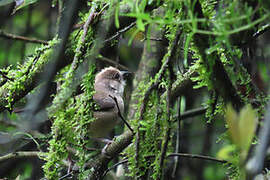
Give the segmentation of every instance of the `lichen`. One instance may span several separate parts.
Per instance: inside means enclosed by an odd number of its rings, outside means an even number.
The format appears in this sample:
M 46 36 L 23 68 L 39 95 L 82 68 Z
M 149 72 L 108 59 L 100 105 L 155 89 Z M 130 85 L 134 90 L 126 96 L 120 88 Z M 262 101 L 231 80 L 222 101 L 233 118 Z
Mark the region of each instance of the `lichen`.
M 9 67 L 5 70 L 2 71 L 7 72 L 8 72 L 7 76 L 14 79 L 15 80 L 10 80 L 1 87 L 1 90 L 2 98 L 0 98 L 0 104 L 9 110 L 12 110 L 12 107 L 16 100 L 17 100 L 23 97 L 26 93 L 34 88 L 34 84 L 37 79 L 37 76 L 43 72 L 45 67 L 51 59 L 51 55 L 53 51 L 53 48 L 58 42 L 57 38 L 53 40 L 49 41 L 49 45 L 43 45 L 35 50 L 35 52 L 32 56 L 28 57 L 27 61 L 22 65 L 18 65 L 19 68 L 15 70 Z M 25 88 L 27 87 L 28 89 Z

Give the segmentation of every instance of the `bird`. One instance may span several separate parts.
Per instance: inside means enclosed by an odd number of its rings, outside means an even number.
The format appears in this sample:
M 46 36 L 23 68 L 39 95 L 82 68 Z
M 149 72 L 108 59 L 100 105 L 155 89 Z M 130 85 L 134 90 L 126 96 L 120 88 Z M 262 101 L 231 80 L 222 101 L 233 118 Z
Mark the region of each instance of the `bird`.
M 124 90 L 126 83 L 126 78 L 129 76 L 130 72 L 126 71 L 120 71 L 119 69 L 112 67 L 107 67 L 100 71 L 96 76 L 94 85 L 95 93 L 93 97 L 94 102 L 98 105 L 98 110 L 95 110 L 93 114 L 95 119 L 90 125 L 89 129 L 90 137 L 97 138 L 106 138 L 106 137 L 118 123 L 120 118 L 119 113 L 124 114 L 124 103 L 123 96 Z

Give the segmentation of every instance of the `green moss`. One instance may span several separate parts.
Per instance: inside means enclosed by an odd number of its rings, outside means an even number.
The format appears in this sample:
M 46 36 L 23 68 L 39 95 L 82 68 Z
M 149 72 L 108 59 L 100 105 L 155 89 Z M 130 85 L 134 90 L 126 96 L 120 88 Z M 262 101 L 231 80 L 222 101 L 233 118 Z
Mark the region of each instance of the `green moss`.
M 52 140 L 49 141 L 49 151 L 45 160 L 47 161 L 43 167 L 45 174 L 48 179 L 57 179 L 60 171 L 64 166 L 62 161 L 66 159 L 70 154 L 67 150 L 68 147 L 71 147 L 76 150 L 77 154 L 73 155 L 78 161 L 77 165 L 80 167 L 80 173 L 79 175 L 80 179 L 83 179 L 84 169 L 83 171 L 83 166 L 86 162 L 88 160 L 86 151 L 85 146 L 87 142 L 85 139 L 88 137 L 88 132 L 87 127 L 90 122 L 94 120 L 93 115 L 94 104 L 92 98 L 94 91 L 94 86 L 93 88 L 95 74 L 94 73 L 95 66 L 91 65 L 87 74 L 83 76 L 81 85 L 84 92 L 83 94 L 77 97 L 69 97 L 62 105 L 62 106 L 55 111 L 51 112 L 50 117 L 53 118 L 52 132 L 53 136 Z
M 38 75 L 42 72 L 43 72 L 45 66 L 50 60 L 50 55 L 51 57 L 53 47 L 58 43 L 58 39 L 55 39 L 51 41 L 50 40 L 49 45 L 44 45 L 39 48 L 37 48 L 34 55 L 30 57 L 28 57 L 28 60 L 22 65 L 18 65 L 19 68 L 17 70 L 13 70 L 9 67 L 6 69 L 2 71 L 7 72 L 8 72 L 7 76 L 14 79 L 14 80 L 9 81 L 2 86 L 0 91 L 2 95 L 2 97 L 0 100 L 0 104 L 6 108 L 10 110 L 12 109 L 12 106 L 16 100 L 17 100 L 27 92 L 25 91 L 27 91 L 25 87 L 32 88 Z
M 134 98 L 139 100 L 135 108 L 136 110 L 135 119 L 130 121 L 136 132 L 140 131 L 140 139 L 139 144 L 136 142 L 138 138 L 134 137 L 132 146 L 126 150 L 129 161 L 129 176 L 134 177 L 143 176 L 150 167 L 153 172 L 151 176 L 155 179 L 161 176 L 162 170 L 160 166 L 160 160 L 162 148 L 162 144 L 164 144 L 167 131 L 170 127 L 170 123 L 168 123 L 167 102 L 164 98 L 160 98 L 161 96 L 156 88 L 150 94 L 149 98 L 145 105 L 146 107 L 145 113 L 141 115 L 141 109 L 144 102 L 144 97 L 148 90 L 154 83 L 158 83 L 158 88 L 167 89 L 169 81 L 168 76 L 166 60 L 171 56 L 172 44 L 174 38 L 172 38 L 169 45 L 168 52 L 163 57 L 161 70 L 155 75 L 154 79 L 150 79 L 148 83 L 143 81 L 138 84 L 136 90 L 133 94 Z M 136 154 L 136 143 L 140 149 L 138 154 Z M 171 148 L 167 148 L 167 152 L 170 152 Z M 139 118 L 142 116 L 142 119 Z
M 87 73 L 81 78 L 82 67 L 80 66 L 87 64 L 83 62 L 87 57 L 93 54 L 92 49 L 95 49 L 94 42 L 95 31 L 90 26 L 85 37 L 82 29 L 76 30 L 71 34 L 66 54 L 74 55 L 73 61 L 71 65 L 63 70 L 57 77 L 57 81 L 61 84 L 61 88 L 54 99 L 52 105 L 48 109 L 49 116 L 54 122 L 52 128 L 53 139 L 50 142 L 49 155 L 45 160 L 47 161 L 43 168 L 46 176 L 49 179 L 53 179 L 58 178 L 62 165 L 62 161 L 70 154 L 67 150 L 67 147 L 72 147 L 77 152 L 73 155 L 76 160 L 79 167 L 79 179 L 85 179 L 89 172 L 84 169 L 83 167 L 89 159 L 89 155 L 86 150 L 85 147 L 88 141 L 84 139 L 88 139 L 88 127 L 90 122 L 94 120 L 93 115 L 93 110 L 96 108 L 92 98 L 94 93 L 94 65 L 91 64 Z M 91 12 L 89 12 L 80 14 L 82 23 L 86 22 Z M 77 86 L 80 86 L 84 93 L 75 97 Z M 104 4 L 99 1 L 98 5 Z

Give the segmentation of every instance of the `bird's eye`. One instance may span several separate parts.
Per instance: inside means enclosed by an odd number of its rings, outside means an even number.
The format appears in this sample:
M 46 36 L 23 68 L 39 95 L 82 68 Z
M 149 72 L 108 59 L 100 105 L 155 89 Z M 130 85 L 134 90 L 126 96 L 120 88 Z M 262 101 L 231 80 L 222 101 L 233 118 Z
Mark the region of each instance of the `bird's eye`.
M 115 91 L 117 90 L 117 89 L 113 87 L 110 88 Z
M 118 79 L 116 80 L 120 79 L 120 77 L 119 73 L 115 73 L 117 74 L 114 74 L 114 79 Z

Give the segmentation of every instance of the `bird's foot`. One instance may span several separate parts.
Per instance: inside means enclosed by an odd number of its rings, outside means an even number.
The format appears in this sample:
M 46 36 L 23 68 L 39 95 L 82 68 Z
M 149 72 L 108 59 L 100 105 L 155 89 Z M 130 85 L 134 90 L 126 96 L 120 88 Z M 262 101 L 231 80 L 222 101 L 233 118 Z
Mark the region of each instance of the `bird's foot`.
M 112 158 L 110 157 L 112 156 L 108 155 L 107 150 L 108 146 L 114 141 L 110 140 L 108 141 L 107 141 L 106 145 L 103 147 L 101 153 L 107 158 Z M 108 139 L 107 138 L 107 140 L 108 140 Z
M 107 158 L 111 158 L 108 154 L 106 150 L 107 150 L 108 146 L 113 142 L 115 141 L 109 139 L 103 138 L 101 138 L 91 137 L 92 140 L 99 142 L 105 143 L 105 146 L 102 148 L 101 153 L 102 154 Z
M 100 138 L 92 137 L 90 138 L 94 140 L 94 141 L 101 142 L 106 144 L 111 143 L 114 141 L 109 139 L 104 138 Z
M 99 138 L 101 142 L 105 143 L 107 145 L 112 143 L 114 141 L 109 139 L 103 138 Z
M 74 163 L 72 159 L 70 153 L 67 158 L 68 166 L 67 174 L 70 174 L 72 169 L 74 165 Z

